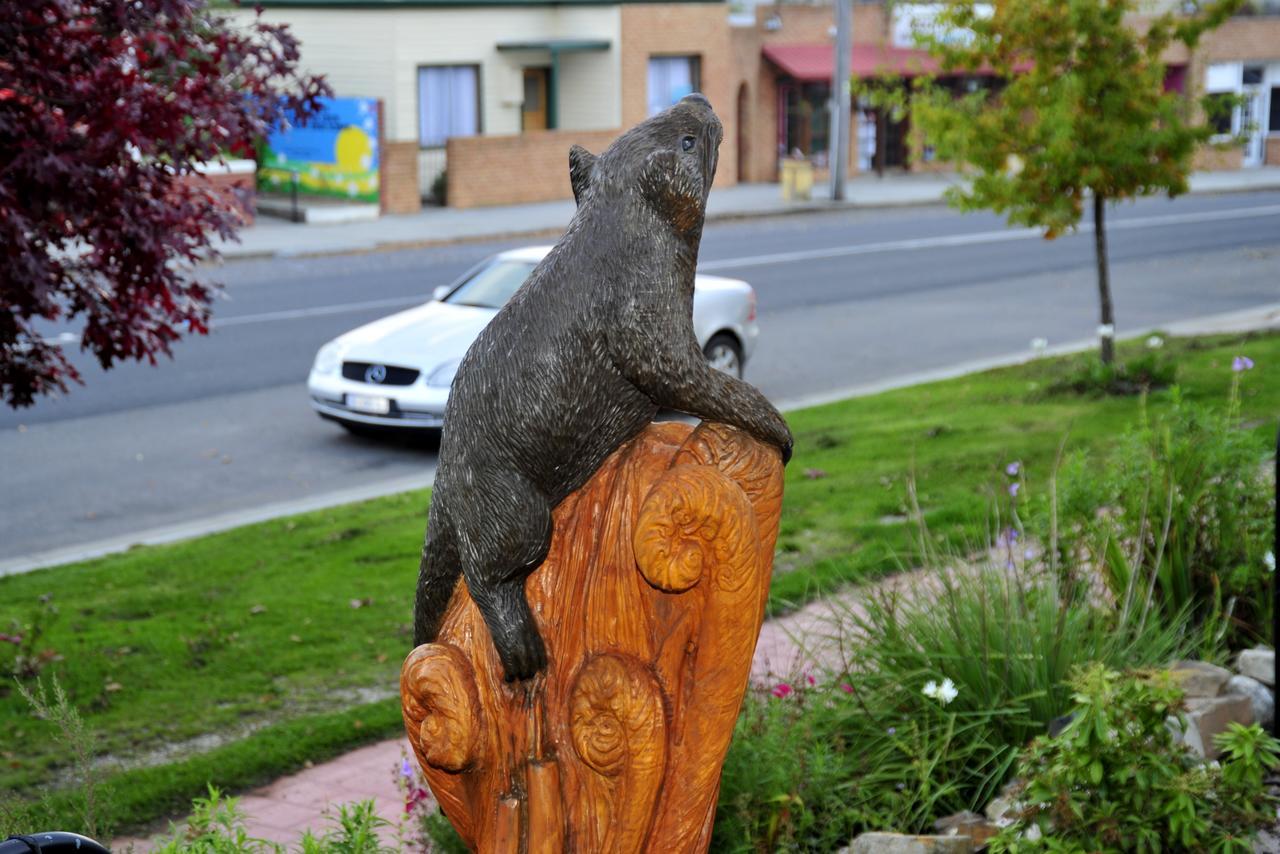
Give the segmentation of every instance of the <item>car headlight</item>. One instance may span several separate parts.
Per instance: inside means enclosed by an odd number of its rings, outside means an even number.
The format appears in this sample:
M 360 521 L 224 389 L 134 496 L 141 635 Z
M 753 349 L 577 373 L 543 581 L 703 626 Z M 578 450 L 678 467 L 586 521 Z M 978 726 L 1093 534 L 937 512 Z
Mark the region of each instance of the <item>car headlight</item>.
M 441 364 L 432 371 L 428 376 L 426 382 L 428 386 L 444 388 L 451 386 L 457 370 L 462 360 L 456 359 Z
M 314 361 L 313 371 L 322 374 L 331 374 L 336 372 L 340 367 L 345 348 L 339 341 L 335 340 L 328 343 L 319 350 Z

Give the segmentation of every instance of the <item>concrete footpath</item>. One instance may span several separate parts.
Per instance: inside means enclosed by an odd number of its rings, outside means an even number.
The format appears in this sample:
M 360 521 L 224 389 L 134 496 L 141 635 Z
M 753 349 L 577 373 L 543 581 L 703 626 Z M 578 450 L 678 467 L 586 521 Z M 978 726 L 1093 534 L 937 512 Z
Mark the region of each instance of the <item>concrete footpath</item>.
M 572 200 L 541 203 L 468 209 L 428 208 L 411 215 L 389 215 L 373 221 L 305 225 L 261 216 L 254 226 L 241 230 L 239 242 L 218 242 L 216 246 L 226 260 L 337 254 L 404 248 L 462 241 L 548 234 L 562 231 L 575 210 Z M 784 201 L 778 184 L 743 184 L 713 191 L 708 204 L 708 220 L 780 215 L 802 212 L 935 204 L 942 203 L 945 190 L 963 180 L 957 175 L 901 174 L 879 178 L 873 175 L 860 176 L 848 182 L 844 202 L 832 202 L 827 185 L 815 185 L 811 201 Z M 1192 193 L 1222 193 L 1280 189 L 1280 166 L 1246 170 L 1193 173 L 1190 182 Z

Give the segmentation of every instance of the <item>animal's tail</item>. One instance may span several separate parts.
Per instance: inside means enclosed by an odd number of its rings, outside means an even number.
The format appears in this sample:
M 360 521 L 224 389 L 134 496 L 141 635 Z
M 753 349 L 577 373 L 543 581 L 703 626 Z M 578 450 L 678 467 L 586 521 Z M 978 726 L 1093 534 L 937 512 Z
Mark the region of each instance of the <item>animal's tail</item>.
M 449 526 L 434 516 L 429 523 L 421 560 L 416 594 L 414 614 L 414 647 L 434 640 L 461 573 L 461 561 Z

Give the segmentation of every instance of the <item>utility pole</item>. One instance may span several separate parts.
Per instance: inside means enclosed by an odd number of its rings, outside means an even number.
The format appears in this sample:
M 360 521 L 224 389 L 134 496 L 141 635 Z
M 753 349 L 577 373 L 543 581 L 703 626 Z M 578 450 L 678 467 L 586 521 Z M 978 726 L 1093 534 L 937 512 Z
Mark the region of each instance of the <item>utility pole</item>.
M 851 93 L 851 66 L 853 27 L 853 0 L 836 0 L 836 35 L 834 51 L 833 75 L 831 88 L 832 102 L 829 138 L 829 169 L 832 183 L 831 198 L 836 201 L 844 201 L 850 143 Z

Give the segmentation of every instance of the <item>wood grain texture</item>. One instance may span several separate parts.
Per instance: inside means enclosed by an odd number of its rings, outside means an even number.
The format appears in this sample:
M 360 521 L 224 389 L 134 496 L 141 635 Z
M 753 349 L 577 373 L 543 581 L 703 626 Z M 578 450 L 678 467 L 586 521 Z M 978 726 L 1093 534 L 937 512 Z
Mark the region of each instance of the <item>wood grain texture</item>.
M 403 711 L 410 742 L 442 808 L 469 847 L 479 852 L 702 852 L 709 846 L 722 765 L 743 697 L 766 600 L 782 497 L 782 466 L 778 451 L 725 424 L 654 424 L 610 456 L 586 484 L 563 501 L 553 514 L 554 533 L 547 559 L 526 581 L 525 592 L 548 651 L 549 668 L 533 680 L 508 685 L 482 617 L 461 583 L 454 592 L 436 642 L 419 646 L 405 659 L 401 679 Z

